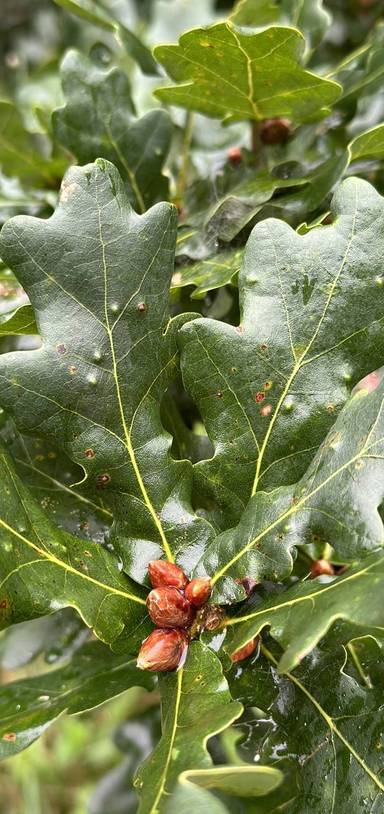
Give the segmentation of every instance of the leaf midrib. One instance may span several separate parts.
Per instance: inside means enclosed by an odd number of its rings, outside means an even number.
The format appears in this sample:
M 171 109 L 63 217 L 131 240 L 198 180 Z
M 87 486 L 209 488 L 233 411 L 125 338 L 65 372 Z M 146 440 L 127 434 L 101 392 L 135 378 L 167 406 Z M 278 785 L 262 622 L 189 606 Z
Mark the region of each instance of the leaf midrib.
M 341 588 L 345 583 L 361 577 L 377 566 L 377 560 L 367 566 L 352 574 L 344 576 L 340 579 L 335 579 L 332 583 L 323 586 L 318 590 L 305 595 L 295 597 L 286 601 L 270 607 L 261 609 L 241 617 L 233 617 L 225 622 L 225 627 L 231 626 L 251 620 L 254 620 L 256 617 L 275 613 L 283 608 L 294 606 L 302 602 L 309 601 L 315 603 L 317 599 L 322 597 L 324 593 Z
M 160 537 L 165 554 L 168 561 L 174 562 L 173 554 L 169 545 L 161 522 L 147 492 L 136 458 L 130 435 L 130 431 L 127 424 L 121 392 L 118 370 L 118 366 L 113 336 L 113 328 L 116 326 L 110 324 L 108 305 L 108 268 L 106 254 L 106 244 L 103 237 L 103 229 L 101 215 L 101 208 L 99 203 L 97 185 L 97 180 L 95 180 L 96 190 L 96 200 L 98 217 L 99 237 L 102 255 L 102 259 L 104 280 L 104 300 L 105 326 L 110 346 L 112 360 L 113 374 L 120 416 L 124 433 L 125 440 L 125 444 L 134 472 L 137 481 L 145 503 Z
M 154 801 L 148 814 L 158 814 L 158 804 L 162 796 L 165 792 L 165 787 L 167 780 L 168 771 L 172 756 L 172 752 L 177 733 L 179 712 L 181 700 L 183 677 L 184 671 L 182 667 L 177 673 L 177 687 L 175 703 L 174 716 L 172 725 L 172 729 L 169 741 L 169 746 L 165 763 L 161 777 L 160 785 Z
M 329 727 L 330 731 L 334 733 L 341 741 L 352 756 L 380 790 L 384 792 L 384 785 L 360 756 L 354 748 L 344 736 L 334 722 L 333 718 L 329 716 L 318 701 L 302 683 L 298 678 L 291 673 L 285 675 L 286 678 L 294 683 L 308 699 L 313 705 Z M 261 650 L 270 663 L 277 667 L 278 663 L 271 652 L 262 643 Z
M 372 447 L 383 442 L 384 436 L 369 444 L 365 444 L 361 451 L 352 457 L 331 474 L 321 483 L 279 516 L 268 526 L 239 551 L 224 567 L 215 573 L 211 580 L 212 585 L 216 583 L 225 573 L 230 568 L 250 549 L 259 542 L 279 524 L 297 512 L 315 495 L 336 477 L 352 464 L 357 461 L 366 456 L 367 451 Z M 380 412 L 384 403 L 382 402 Z M 374 427 L 372 427 L 370 433 L 371 434 Z M 378 422 L 376 418 L 375 424 Z

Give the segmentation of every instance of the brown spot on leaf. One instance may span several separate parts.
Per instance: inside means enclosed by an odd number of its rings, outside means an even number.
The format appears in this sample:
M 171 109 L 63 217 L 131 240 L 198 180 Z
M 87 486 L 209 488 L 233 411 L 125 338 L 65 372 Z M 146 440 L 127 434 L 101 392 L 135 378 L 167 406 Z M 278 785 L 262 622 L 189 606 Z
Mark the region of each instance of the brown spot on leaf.
M 7 599 L 4 599 L 0 601 L 0 609 L 5 609 L 9 606 L 8 605 Z
M 262 417 L 266 417 L 270 415 L 272 411 L 272 406 L 269 404 L 267 404 L 260 409 L 260 414 Z
M 12 732 L 8 732 L 3 735 L 2 740 L 8 742 L 12 742 L 16 741 L 16 737 L 17 737 L 16 733 Z
M 142 313 L 146 311 L 147 309 L 147 305 L 144 303 L 146 302 L 140 302 L 137 306 L 137 310 Z
M 107 473 L 102 473 L 97 476 L 96 480 L 97 488 L 102 489 L 106 488 L 108 484 L 109 484 L 111 480 L 111 476 Z
M 74 183 L 69 184 L 64 182 L 61 187 L 61 189 L 60 200 L 63 202 L 67 202 L 72 195 L 77 185 Z
M 254 396 L 254 400 L 258 403 L 262 402 L 263 401 L 265 397 L 265 393 L 261 391 L 258 391 Z
M 75 375 L 77 371 L 77 367 L 73 365 L 70 365 L 68 368 L 68 373 L 69 371 L 70 375 Z
M 93 449 L 91 448 L 89 448 L 85 450 L 85 456 L 90 459 L 94 457 L 95 455 L 95 453 Z
M 61 343 L 57 345 L 57 351 L 60 355 L 64 355 L 67 351 L 65 344 Z

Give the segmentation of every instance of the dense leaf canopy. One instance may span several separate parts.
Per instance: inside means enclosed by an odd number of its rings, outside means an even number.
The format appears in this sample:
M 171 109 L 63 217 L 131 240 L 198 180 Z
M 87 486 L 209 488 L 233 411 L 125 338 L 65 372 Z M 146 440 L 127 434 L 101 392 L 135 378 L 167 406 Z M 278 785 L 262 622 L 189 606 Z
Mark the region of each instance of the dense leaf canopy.
M 316 0 L 144 0 L 57 0 L 51 3 L 6 2 L 0 109 L 0 607 L 0 759 L 17 754 L 35 741 L 65 713 L 78 715 L 121 695 L 133 702 L 114 739 L 125 757 L 97 787 L 89 807 L 91 814 L 274 814 L 379 814 L 384 807 L 382 685 L 383 664 L 384 332 L 384 107 L 382 101 L 384 27 L 380 3 Z M 158 586 L 147 607 L 162 624 L 155 634 L 146 606 L 151 573 L 180 575 L 181 585 Z M 176 631 L 171 602 L 184 606 L 186 629 Z M 44 26 L 32 19 L 35 10 L 44 12 Z

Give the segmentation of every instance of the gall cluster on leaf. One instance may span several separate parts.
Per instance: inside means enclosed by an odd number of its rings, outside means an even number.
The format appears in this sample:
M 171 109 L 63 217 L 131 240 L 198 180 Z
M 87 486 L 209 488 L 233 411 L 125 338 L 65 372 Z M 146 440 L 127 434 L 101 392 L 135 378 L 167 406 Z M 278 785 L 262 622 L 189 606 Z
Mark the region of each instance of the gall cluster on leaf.
M 210 578 L 196 578 L 189 581 L 182 569 L 177 565 L 161 560 L 156 560 L 149 563 L 148 571 L 152 589 L 148 595 L 146 603 L 149 615 L 151 619 L 157 627 L 143 642 L 138 656 L 137 665 L 140 669 L 147 669 L 153 671 L 168 671 L 173 670 L 181 666 L 185 658 L 190 637 L 187 630 L 194 622 L 197 610 L 203 606 L 209 598 L 211 591 Z

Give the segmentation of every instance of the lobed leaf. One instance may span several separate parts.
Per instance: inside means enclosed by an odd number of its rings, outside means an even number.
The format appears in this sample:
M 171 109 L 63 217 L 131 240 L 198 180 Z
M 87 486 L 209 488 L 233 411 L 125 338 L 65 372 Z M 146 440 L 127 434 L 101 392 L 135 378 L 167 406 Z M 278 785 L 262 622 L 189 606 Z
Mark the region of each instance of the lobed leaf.
M 260 120 L 275 116 L 287 116 L 297 122 L 309 121 L 324 116 L 340 94 L 341 88 L 337 83 L 322 78 L 302 68 L 301 63 L 305 43 L 302 35 L 297 29 L 276 26 L 254 33 L 245 33 L 227 21 L 204 29 L 198 28 L 183 34 L 178 45 L 162 45 L 155 48 L 154 54 L 172 79 L 181 84 L 157 89 L 156 95 L 161 101 L 194 110 L 209 116 L 221 118 L 227 123 L 240 120 Z
M 122 556 L 126 572 L 140 582 L 146 578 L 148 562 L 164 555 L 172 561 L 176 555 L 189 571 L 212 535 L 210 524 L 195 515 L 191 506 L 192 468 L 190 461 L 174 461 L 170 454 L 171 438 L 164 430 L 160 420 L 160 402 L 178 367 L 177 328 L 189 315 L 171 320 L 168 311 L 168 293 L 173 266 L 177 211 L 167 203 L 159 204 L 140 217 L 132 209 L 116 168 L 100 158 L 95 164 L 70 170 L 63 181 L 60 202 L 53 216 L 47 220 L 24 217 L 11 219 L 1 233 L 1 252 L 30 297 L 43 345 L 38 351 L 3 354 L 0 361 L 0 401 L 23 433 L 45 436 L 83 468 L 89 497 L 103 495 L 105 507 L 114 513 L 113 544 Z
M 151 204 L 168 198 L 168 180 L 161 172 L 169 149 L 172 136 L 172 124 L 169 116 L 165 110 L 151 110 L 139 119 L 135 118 L 129 83 L 124 72 L 117 68 L 106 68 L 95 63 L 77 51 L 71 50 L 65 56 L 61 66 L 61 73 L 64 93 L 67 101 L 65 106 L 53 112 L 53 127 L 56 138 L 82 163 L 88 163 L 100 157 L 114 162 L 129 186 L 131 203 L 142 214 Z
M 279 596 L 275 597 L 243 615 L 235 616 L 227 622 L 233 634 L 227 647 L 229 653 L 234 652 L 261 631 L 266 625 L 270 626 L 270 632 L 285 651 L 279 661 L 279 672 L 288 672 L 295 668 L 327 632 L 330 626 L 341 618 L 354 624 L 372 628 L 384 629 L 384 612 L 380 595 L 384 585 L 384 553 L 375 553 L 366 558 L 359 564 L 347 570 L 344 574 L 329 581 L 316 580 L 307 582 L 300 582 Z
M 361 386 L 347 404 L 321 446 L 304 476 L 294 487 L 282 487 L 268 493 L 258 492 L 251 499 L 237 527 L 221 534 L 207 550 L 196 570 L 212 575 L 216 601 L 235 601 L 240 588 L 232 582 L 249 576 L 257 581 L 267 578 L 278 580 L 288 575 L 292 567 L 291 552 L 293 546 L 315 541 L 333 547 L 335 562 L 353 562 L 383 546 L 384 532 L 379 510 L 384 494 L 383 464 L 384 456 L 384 384 L 378 372 L 367 377 L 367 384 Z
M 57 528 L 31 496 L 28 490 L 21 482 L 8 456 L 1 450 L 0 458 L 0 571 L 2 578 L 0 589 L 0 627 L 35 618 L 66 607 L 74 607 L 88 626 L 92 628 L 97 636 L 105 642 L 133 652 L 146 633 L 145 616 L 145 602 L 142 590 L 119 571 L 118 560 L 101 546 L 78 538 Z
M 377 670 L 377 660 L 382 658 L 382 644 L 370 638 L 350 640 L 352 633 L 339 627 L 334 636 L 328 636 L 324 643 L 292 673 L 286 676 L 279 676 L 275 669 L 279 656 L 274 646 L 262 646 L 263 655 L 251 670 L 243 669 L 229 679 L 232 692 L 237 698 L 263 710 L 263 717 L 257 718 L 252 714 L 244 723 L 244 746 L 242 752 L 250 759 L 257 753 L 260 762 L 280 767 L 287 761 L 299 771 L 300 785 L 296 798 L 285 804 L 284 810 L 291 814 L 300 814 L 307 809 L 316 814 L 328 814 L 333 811 L 342 814 L 358 811 L 380 810 L 384 797 L 384 787 L 381 776 L 381 757 L 383 720 L 380 670 Z
M 370 185 L 360 179 L 347 179 L 339 188 L 332 202 L 333 225 L 317 227 L 302 237 L 281 221 L 266 220 L 256 225 L 247 244 L 243 266 L 239 276 L 240 326 L 236 327 L 211 319 L 197 319 L 183 326 L 180 332 L 181 362 L 184 383 L 198 407 L 215 450 L 213 457 L 196 465 L 195 476 L 200 499 L 205 507 L 219 506 L 210 512 L 223 529 L 238 522 L 251 495 L 258 491 L 297 482 L 304 473 L 324 437 L 350 393 L 352 385 L 382 362 L 384 351 L 383 319 L 380 293 L 382 282 L 382 253 L 381 236 L 384 232 L 384 200 Z M 274 501 L 266 496 L 261 501 Z
M 112 521 L 112 513 L 103 503 L 102 490 L 96 498 L 91 489 L 87 490 L 87 482 L 80 486 L 83 474 L 82 468 L 76 465 L 64 454 L 50 443 L 41 439 L 22 436 L 18 433 L 11 421 L 7 420 L 1 431 L 1 437 L 11 456 L 18 474 L 30 493 L 56 524 L 67 531 L 83 538 L 103 543 Z

